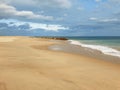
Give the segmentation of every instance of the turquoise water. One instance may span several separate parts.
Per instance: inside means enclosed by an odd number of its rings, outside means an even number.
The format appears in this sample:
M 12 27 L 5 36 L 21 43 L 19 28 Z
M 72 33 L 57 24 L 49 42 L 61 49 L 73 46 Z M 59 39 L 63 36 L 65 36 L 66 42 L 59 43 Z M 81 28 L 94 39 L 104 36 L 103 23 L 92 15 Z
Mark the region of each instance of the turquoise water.
M 96 50 L 98 50 L 104 54 L 115 56 L 120 57 L 120 37 L 67 37 L 71 43 L 71 44 L 80 45 L 80 46 Z
M 76 40 L 82 43 L 86 44 L 90 44 L 91 46 L 91 44 L 94 45 L 100 45 L 109 47 L 114 48 L 120 50 L 120 37 L 66 37 L 71 40 Z

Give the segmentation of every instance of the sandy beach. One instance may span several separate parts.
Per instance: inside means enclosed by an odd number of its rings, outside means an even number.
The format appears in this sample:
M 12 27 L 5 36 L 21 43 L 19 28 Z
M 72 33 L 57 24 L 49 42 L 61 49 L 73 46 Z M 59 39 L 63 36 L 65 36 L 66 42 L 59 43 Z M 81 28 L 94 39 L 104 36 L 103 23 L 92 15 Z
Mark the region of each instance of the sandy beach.
M 58 51 L 49 50 L 48 47 L 53 45 L 60 44 L 64 43 L 64 41 L 58 41 L 50 39 L 39 38 L 27 37 L 14 36 L 14 37 L 5 36 L 1 36 L 0 39 L 0 90 L 120 90 L 120 64 L 117 64 L 103 60 L 98 59 L 78 54 L 71 53 Z

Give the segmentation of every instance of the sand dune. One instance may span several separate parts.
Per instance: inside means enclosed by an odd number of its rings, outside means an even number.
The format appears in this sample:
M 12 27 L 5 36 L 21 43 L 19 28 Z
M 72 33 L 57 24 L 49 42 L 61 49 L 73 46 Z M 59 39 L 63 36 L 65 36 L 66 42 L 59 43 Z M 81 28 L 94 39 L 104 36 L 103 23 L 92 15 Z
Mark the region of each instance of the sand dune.
M 0 37 L 0 90 L 120 90 L 120 66 L 119 64 L 115 64 L 108 62 L 88 57 L 83 56 L 81 55 L 62 52 L 48 50 L 47 47 L 51 45 L 62 43 L 62 40 L 61 42 L 55 41 L 48 39 L 33 38 L 27 37 Z

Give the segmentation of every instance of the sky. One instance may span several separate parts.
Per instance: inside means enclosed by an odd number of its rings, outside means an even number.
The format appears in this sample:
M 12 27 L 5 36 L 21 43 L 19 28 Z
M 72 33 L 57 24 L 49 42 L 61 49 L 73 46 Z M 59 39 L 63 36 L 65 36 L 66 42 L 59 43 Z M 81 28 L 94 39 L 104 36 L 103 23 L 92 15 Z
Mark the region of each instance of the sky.
M 5 35 L 34 36 L 120 36 L 120 0 L 0 0 L 0 35 Z

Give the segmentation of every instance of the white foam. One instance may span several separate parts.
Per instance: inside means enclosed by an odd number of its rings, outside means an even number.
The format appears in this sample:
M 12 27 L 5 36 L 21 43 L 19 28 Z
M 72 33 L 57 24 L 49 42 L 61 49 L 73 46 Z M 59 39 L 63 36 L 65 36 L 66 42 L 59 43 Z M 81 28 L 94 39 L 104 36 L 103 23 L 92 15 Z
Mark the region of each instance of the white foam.
M 83 47 L 90 48 L 91 49 L 98 50 L 103 53 L 107 55 L 115 56 L 120 58 L 120 51 L 117 50 L 106 46 L 96 45 L 92 45 L 80 43 L 79 41 L 72 40 L 68 40 L 72 43 L 70 44 L 79 45 Z

